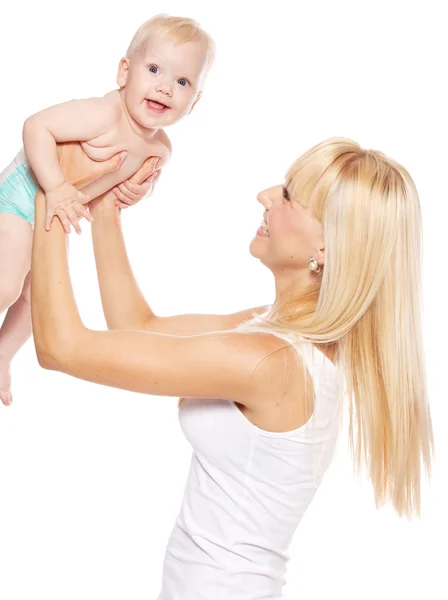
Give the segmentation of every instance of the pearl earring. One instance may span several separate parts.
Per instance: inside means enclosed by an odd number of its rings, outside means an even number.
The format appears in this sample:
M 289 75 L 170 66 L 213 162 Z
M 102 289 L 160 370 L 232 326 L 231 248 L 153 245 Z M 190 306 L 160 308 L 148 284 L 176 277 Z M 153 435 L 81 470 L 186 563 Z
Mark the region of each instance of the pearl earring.
M 309 260 L 309 269 L 315 272 L 316 273 L 320 273 L 321 270 L 319 265 L 315 257 L 311 257 Z

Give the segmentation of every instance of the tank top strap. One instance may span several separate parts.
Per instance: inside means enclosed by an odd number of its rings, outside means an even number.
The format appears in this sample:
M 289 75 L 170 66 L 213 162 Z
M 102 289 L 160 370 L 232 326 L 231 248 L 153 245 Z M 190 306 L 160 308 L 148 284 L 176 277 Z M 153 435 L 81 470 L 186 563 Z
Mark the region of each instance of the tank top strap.
M 269 334 L 273 335 L 287 342 L 294 347 L 297 352 L 302 358 L 310 374 L 313 375 L 314 370 L 314 348 L 313 344 L 300 338 L 300 337 L 292 332 L 290 333 L 285 333 L 273 331 L 262 326 L 258 317 L 244 322 L 237 326 L 236 330 L 250 332 Z

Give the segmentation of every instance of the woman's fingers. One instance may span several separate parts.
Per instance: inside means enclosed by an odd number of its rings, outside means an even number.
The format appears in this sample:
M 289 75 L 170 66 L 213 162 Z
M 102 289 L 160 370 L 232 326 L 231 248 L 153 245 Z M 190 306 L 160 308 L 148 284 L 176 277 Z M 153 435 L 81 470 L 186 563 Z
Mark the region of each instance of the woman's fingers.
M 127 151 L 123 151 L 113 156 L 109 159 L 104 161 L 98 161 L 96 164 L 98 165 L 95 171 L 95 179 L 107 173 L 112 172 L 119 169 L 121 165 L 125 159 L 127 155 Z
M 122 202 L 128 205 L 132 204 L 131 203 L 129 199 L 119 188 L 120 187 L 117 187 L 112 189 L 117 198 Z
M 159 171 L 156 171 L 148 177 L 145 183 L 148 187 L 148 191 L 147 194 L 150 195 L 152 194 L 155 188 L 155 184 L 156 184 L 161 172 L 161 170 L 157 170 Z
M 162 170 L 158 170 L 153 173 L 145 180 L 144 184 L 148 184 L 148 189 L 152 192 L 155 186 L 155 184 L 159 178 Z
M 153 182 L 158 179 L 161 173 L 161 169 L 157 169 L 159 170 L 154 171 L 145 181 L 144 183 L 149 182 Z
M 116 198 L 116 205 L 120 208 L 126 208 L 135 204 L 152 191 L 153 184 L 160 174 L 160 170 L 156 171 L 155 169 L 160 159 L 159 157 L 150 157 L 134 175 L 129 179 L 117 185 L 112 190 Z
M 84 175 L 76 177 L 71 177 L 70 180 L 75 187 L 82 187 L 85 185 L 94 181 L 103 175 L 118 170 L 128 154 L 125 150 L 113 156 L 109 159 L 102 161 L 94 161 L 84 156 L 84 160 L 89 160 L 88 170 Z M 68 150 L 66 155 L 62 149 L 61 160 L 61 166 L 64 171 L 64 167 L 68 167 L 69 161 L 72 159 L 71 154 Z
M 127 181 L 125 181 L 114 188 L 114 192 L 121 201 L 129 204 L 130 205 L 136 204 L 138 202 L 147 195 L 152 185 L 152 181 L 148 181 L 141 185 L 133 184 Z
M 117 199 L 116 202 L 116 206 L 123 209 L 128 208 L 129 208 L 130 205 L 128 204 L 126 204 Z
M 147 190 L 141 189 L 144 187 L 139 185 L 133 184 L 129 184 L 125 181 L 117 186 L 122 193 L 128 198 L 130 202 L 136 202 L 142 198 L 145 194 Z M 132 185 L 133 189 L 130 188 Z
M 121 185 L 125 187 L 125 190 L 122 189 L 123 193 L 129 192 L 130 197 L 140 198 L 145 194 L 142 194 L 143 190 L 146 194 L 147 188 L 145 182 L 141 184 L 135 184 L 126 179 Z
M 160 157 L 149 157 L 143 164 L 140 168 L 129 180 L 132 183 L 141 184 L 156 170 L 157 164 L 160 160 Z

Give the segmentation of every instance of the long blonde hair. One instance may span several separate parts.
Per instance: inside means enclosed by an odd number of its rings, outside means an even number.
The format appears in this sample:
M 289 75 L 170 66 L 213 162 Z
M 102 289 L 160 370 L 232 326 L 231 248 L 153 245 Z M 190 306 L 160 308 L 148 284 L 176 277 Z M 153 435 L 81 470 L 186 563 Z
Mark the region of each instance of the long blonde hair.
M 291 199 L 310 209 L 323 226 L 325 243 L 325 264 L 314 285 L 306 294 L 280 307 L 273 307 L 262 316 L 263 328 L 280 333 L 294 333 L 314 344 L 328 345 L 336 350 L 337 361 L 344 373 L 349 401 L 349 432 L 351 449 L 357 471 L 366 468 L 373 487 L 377 507 L 390 501 L 398 514 L 409 518 L 420 511 L 421 461 L 429 476 L 434 443 L 427 394 L 422 335 L 421 294 L 422 224 L 418 194 L 409 173 L 400 165 L 380 152 L 362 149 L 356 142 L 343 138 L 332 138 L 317 145 L 300 157 L 287 172 L 286 185 Z

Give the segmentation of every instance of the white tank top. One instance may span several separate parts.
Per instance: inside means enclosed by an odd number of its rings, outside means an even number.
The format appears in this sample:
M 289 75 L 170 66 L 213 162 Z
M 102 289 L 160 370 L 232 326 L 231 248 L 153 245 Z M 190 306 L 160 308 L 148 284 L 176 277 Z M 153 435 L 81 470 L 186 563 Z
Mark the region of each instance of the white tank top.
M 192 398 L 184 399 L 179 409 L 180 427 L 194 450 L 181 508 L 167 545 L 163 568 L 162 587 L 158 600 L 274 600 L 281 599 L 291 539 L 302 517 L 314 496 L 333 455 L 339 429 L 339 394 L 341 382 L 340 370 L 320 351 L 311 344 L 302 342 L 291 336 L 275 334 L 294 346 L 302 357 L 313 381 L 315 399 L 313 416 L 299 429 L 282 433 L 265 431 L 252 424 L 233 402 L 227 400 Z M 257 331 L 253 321 L 240 325 L 237 329 Z

